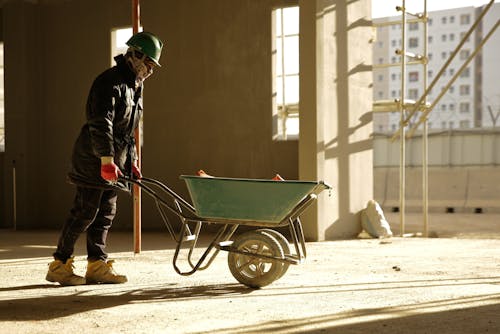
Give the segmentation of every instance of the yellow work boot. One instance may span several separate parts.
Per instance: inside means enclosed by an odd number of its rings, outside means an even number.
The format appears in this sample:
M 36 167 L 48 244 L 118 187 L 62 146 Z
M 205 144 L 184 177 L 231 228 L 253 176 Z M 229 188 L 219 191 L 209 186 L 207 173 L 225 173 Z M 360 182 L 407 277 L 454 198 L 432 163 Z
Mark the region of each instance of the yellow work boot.
M 49 268 L 48 272 L 46 276 L 46 280 L 50 282 L 57 282 L 63 286 L 74 285 L 81 285 L 86 284 L 85 278 L 74 274 L 74 267 L 73 263 L 74 261 L 74 257 L 68 259 L 65 264 L 59 260 L 55 260 L 49 264 Z
M 127 277 L 124 275 L 120 275 L 115 272 L 112 266 L 114 261 L 110 260 L 106 262 L 102 260 L 98 260 L 96 261 L 88 261 L 87 271 L 85 276 L 87 284 L 102 283 L 123 283 L 127 282 Z

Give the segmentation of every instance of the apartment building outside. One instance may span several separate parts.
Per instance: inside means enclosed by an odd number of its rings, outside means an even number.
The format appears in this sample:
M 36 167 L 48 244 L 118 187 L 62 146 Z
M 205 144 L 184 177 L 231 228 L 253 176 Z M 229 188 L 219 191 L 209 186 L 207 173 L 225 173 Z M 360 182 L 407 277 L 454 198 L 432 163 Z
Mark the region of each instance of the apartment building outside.
M 447 129 L 462 129 L 500 127 L 500 90 L 497 85 L 500 77 L 500 34 L 498 30 L 487 42 L 438 102 L 428 118 L 428 126 L 430 130 Z M 484 9 L 483 7 L 466 7 L 429 12 L 427 26 L 428 31 L 427 68 L 428 85 L 436 79 L 438 73 L 477 18 Z M 474 51 L 484 37 L 496 23 L 500 16 L 500 3 L 494 3 L 477 28 L 467 40 L 454 59 L 438 79 L 428 98 L 428 102 L 433 102 L 455 74 Z M 396 54 L 396 50 L 402 47 L 402 33 L 401 24 L 377 27 L 377 38 L 374 45 L 374 64 L 400 64 L 400 56 Z M 374 87 L 374 100 L 388 100 L 401 98 L 401 66 L 375 68 L 373 73 Z M 424 92 L 424 66 L 420 64 L 406 66 L 406 88 L 405 99 L 418 100 Z M 406 51 L 424 55 L 424 22 L 409 22 L 406 28 Z M 374 129 L 375 133 L 394 132 L 399 128 L 400 116 L 399 112 L 374 113 Z M 374 23 L 389 22 L 401 20 L 400 15 L 376 19 Z M 411 122 L 419 121 L 417 114 Z

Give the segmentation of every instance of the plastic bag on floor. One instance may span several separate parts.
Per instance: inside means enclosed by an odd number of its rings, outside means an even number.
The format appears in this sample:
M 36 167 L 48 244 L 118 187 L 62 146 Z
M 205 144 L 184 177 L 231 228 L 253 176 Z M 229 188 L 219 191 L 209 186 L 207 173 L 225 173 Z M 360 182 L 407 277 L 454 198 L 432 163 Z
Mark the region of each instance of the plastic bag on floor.
M 382 209 L 378 203 L 374 199 L 367 202 L 367 207 L 361 211 L 361 221 L 363 229 L 373 238 L 385 238 L 392 237 L 393 234 L 390 228 L 390 226 L 385 217 Z

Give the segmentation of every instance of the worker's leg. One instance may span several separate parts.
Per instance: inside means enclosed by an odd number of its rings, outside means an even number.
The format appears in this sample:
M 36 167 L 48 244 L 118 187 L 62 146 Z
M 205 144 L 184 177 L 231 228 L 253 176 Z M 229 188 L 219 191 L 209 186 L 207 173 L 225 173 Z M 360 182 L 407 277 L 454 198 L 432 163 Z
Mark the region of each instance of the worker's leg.
M 108 232 L 111 226 L 116 213 L 117 201 L 117 195 L 115 190 L 104 190 L 100 199 L 99 209 L 95 218 L 90 226 L 88 226 L 87 233 L 87 246 L 88 260 L 92 261 L 99 260 L 106 261 L 107 257 L 108 257 L 105 249 Z
M 77 187 L 73 207 L 63 227 L 58 243 L 56 252 L 53 254 L 55 259 L 65 263 L 73 254 L 75 244 L 78 238 L 93 222 L 96 217 L 101 202 L 101 198 L 104 191 L 102 189 L 81 187 Z

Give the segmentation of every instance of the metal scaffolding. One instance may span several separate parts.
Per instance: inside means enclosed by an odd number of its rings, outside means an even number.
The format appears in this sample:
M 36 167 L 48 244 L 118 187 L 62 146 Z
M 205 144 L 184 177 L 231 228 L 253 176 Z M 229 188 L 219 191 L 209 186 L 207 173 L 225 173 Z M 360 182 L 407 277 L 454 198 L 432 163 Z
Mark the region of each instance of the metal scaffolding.
M 405 159 L 406 151 L 406 133 L 405 112 L 409 110 L 416 110 L 425 111 L 428 106 L 426 99 L 416 107 L 417 102 L 406 98 L 406 67 L 412 65 L 419 65 L 423 66 L 423 81 L 424 91 L 427 87 L 427 66 L 428 62 L 427 51 L 428 30 L 427 29 L 427 0 L 424 0 L 424 9 L 423 13 L 409 13 L 406 9 L 405 0 L 402 0 L 402 6 L 397 6 L 396 10 L 401 12 L 401 20 L 378 23 L 374 23 L 374 27 L 381 27 L 395 25 L 400 25 L 402 34 L 401 44 L 401 48 L 396 50 L 396 55 L 400 55 L 400 63 L 381 64 L 373 65 L 373 69 L 383 68 L 391 66 L 400 66 L 401 70 L 401 87 L 400 98 L 392 100 L 376 101 L 373 104 L 373 112 L 387 112 L 398 111 L 400 114 L 400 126 L 398 130 L 400 141 L 400 159 L 399 178 L 400 182 L 399 195 L 399 203 L 400 233 L 402 237 L 405 233 L 405 169 L 406 163 Z M 406 44 L 406 26 L 410 23 L 423 23 L 424 27 L 424 45 L 423 54 L 416 54 L 407 51 Z M 427 195 L 427 123 L 424 121 L 423 150 L 423 167 L 423 192 L 424 196 L 423 200 L 424 204 L 424 235 L 427 235 L 428 218 L 427 209 L 428 202 Z M 409 20 L 407 16 L 413 17 Z
M 498 27 L 500 20 L 494 25 L 481 41 L 474 51 L 466 60 L 459 69 L 444 87 L 434 101 L 430 104 L 427 100 L 429 94 L 469 37 L 477 27 L 493 4 L 495 0 L 490 0 L 468 31 L 443 65 L 432 82 L 428 84 L 428 23 L 427 0 L 424 0 L 424 8 L 423 13 L 412 14 L 406 11 L 405 0 L 402 0 L 402 6 L 396 8 L 401 14 L 401 20 L 374 24 L 375 27 L 394 25 L 401 25 L 402 39 L 401 49 L 396 50 L 396 54 L 401 56 L 400 63 L 372 65 L 374 69 L 395 66 L 401 66 L 401 91 L 400 98 L 395 100 L 375 101 L 373 107 L 373 112 L 388 112 L 396 110 L 400 112 L 400 127 L 393 135 L 391 139 L 393 141 L 399 137 L 400 141 L 400 187 L 399 192 L 400 232 L 401 236 L 405 236 L 405 145 L 406 139 L 411 138 L 418 127 L 422 125 L 422 179 L 423 223 L 423 236 L 428 237 L 428 126 L 427 122 L 429 114 L 455 81 L 481 49 Z M 423 67 L 423 78 L 422 82 L 424 89 L 422 96 L 416 101 L 405 99 L 406 67 L 420 63 Z M 424 46 L 422 55 L 406 52 L 406 24 L 414 22 L 424 22 Z M 421 113 L 418 122 L 410 126 L 410 120 L 419 112 Z M 411 20 L 407 20 L 407 15 L 414 16 Z M 410 127 L 409 132 L 406 134 L 406 127 Z

